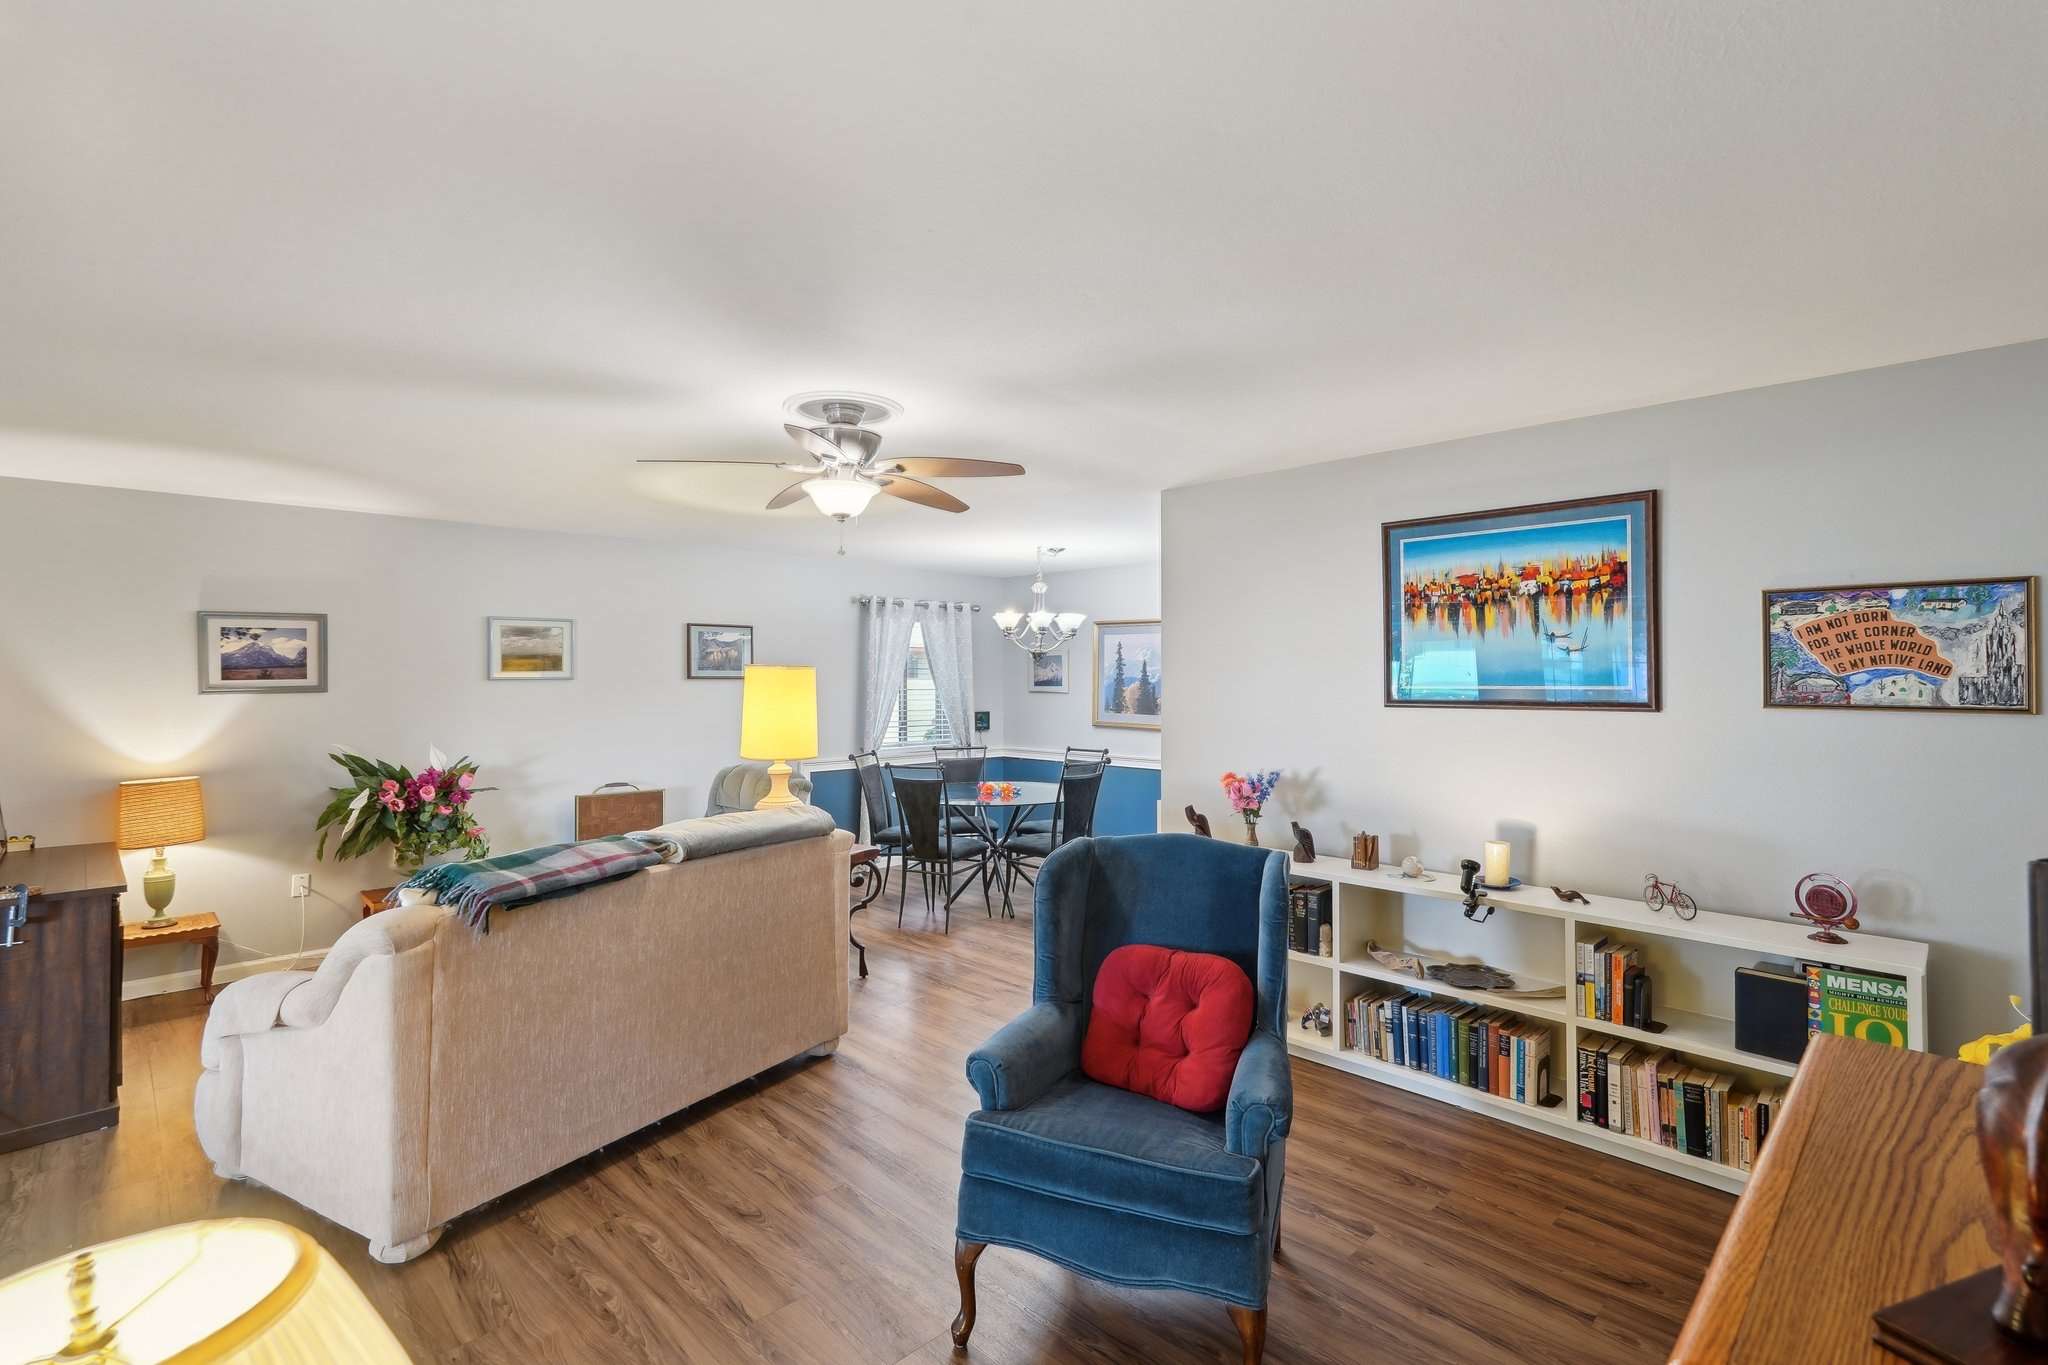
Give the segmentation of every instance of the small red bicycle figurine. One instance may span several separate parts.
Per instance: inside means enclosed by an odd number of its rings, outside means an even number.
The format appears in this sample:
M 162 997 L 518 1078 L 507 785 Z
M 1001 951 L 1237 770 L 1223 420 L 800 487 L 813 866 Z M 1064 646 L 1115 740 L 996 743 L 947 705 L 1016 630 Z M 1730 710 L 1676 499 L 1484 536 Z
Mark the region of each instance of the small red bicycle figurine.
M 1646 876 L 1644 884 L 1643 901 L 1651 911 L 1661 911 L 1668 907 L 1673 910 L 1680 919 L 1691 920 L 1696 916 L 1698 908 L 1694 900 L 1674 882 L 1669 883 L 1661 881 L 1655 872 Z

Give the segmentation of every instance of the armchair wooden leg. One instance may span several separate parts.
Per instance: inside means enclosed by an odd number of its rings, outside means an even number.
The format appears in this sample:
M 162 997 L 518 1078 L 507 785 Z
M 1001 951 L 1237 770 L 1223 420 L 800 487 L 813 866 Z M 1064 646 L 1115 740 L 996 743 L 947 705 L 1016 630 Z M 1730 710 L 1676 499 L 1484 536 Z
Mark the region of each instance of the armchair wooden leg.
M 1243 1365 L 1261 1365 L 1265 1343 L 1267 1312 L 1266 1308 L 1252 1309 L 1230 1305 L 1228 1312 L 1239 1333 L 1243 1346 Z M 961 1340 L 956 1329 L 956 1341 Z
M 971 1242 L 964 1240 L 956 1240 L 955 1265 L 960 1295 L 960 1310 L 951 1326 L 951 1338 L 956 1348 L 965 1349 L 976 1320 L 975 1277 L 976 1262 L 986 1247 L 985 1243 Z

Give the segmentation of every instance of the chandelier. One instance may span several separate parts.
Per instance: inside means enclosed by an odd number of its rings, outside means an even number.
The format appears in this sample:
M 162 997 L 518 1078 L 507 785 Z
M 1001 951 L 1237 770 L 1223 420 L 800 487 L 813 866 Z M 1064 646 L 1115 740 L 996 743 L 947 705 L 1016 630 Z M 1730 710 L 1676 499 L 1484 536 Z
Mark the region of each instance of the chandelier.
M 1037 551 L 1037 565 L 1032 588 L 1032 609 L 1027 613 L 1007 608 L 993 613 L 993 620 L 1004 637 L 1035 657 L 1058 648 L 1074 638 L 1086 618 L 1084 613 L 1072 612 L 1052 613 L 1046 606 L 1047 585 L 1043 571 L 1044 558 L 1062 553 L 1063 547 L 1040 547 Z

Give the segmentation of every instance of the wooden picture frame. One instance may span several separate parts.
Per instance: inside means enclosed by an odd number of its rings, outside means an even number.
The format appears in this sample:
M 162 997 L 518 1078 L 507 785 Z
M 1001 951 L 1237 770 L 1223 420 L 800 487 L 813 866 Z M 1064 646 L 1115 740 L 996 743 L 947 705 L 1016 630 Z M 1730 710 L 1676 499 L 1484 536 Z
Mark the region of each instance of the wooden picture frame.
M 1762 703 L 1767 709 L 1996 715 L 2039 714 L 2038 579 L 2030 574 L 1996 578 L 1965 578 L 1766 589 L 1761 593 Z M 1845 613 L 1855 618 L 1832 630 L 1823 624 Z
M 1090 685 L 1091 724 L 1098 728 L 1160 730 L 1163 707 L 1163 637 L 1159 618 L 1143 619 L 1103 620 L 1094 622 Z M 1130 659 L 1126 656 L 1124 688 L 1117 702 L 1110 701 L 1114 677 L 1105 673 L 1105 639 L 1113 645 L 1129 644 L 1129 654 L 1138 657 L 1139 673 L 1135 679 L 1129 675 Z
M 1389 522 L 1382 524 L 1383 702 L 1386 706 L 1649 711 L 1661 709 L 1658 492 L 1639 491 Z
M 329 690 L 328 616 L 324 613 L 273 613 L 200 610 L 197 614 L 198 688 L 199 693 L 315 693 Z
M 575 679 L 575 621 L 571 618 L 487 617 L 487 649 L 486 678 L 490 680 L 539 681 Z
M 685 652 L 686 678 L 692 680 L 741 680 L 744 676 L 745 667 L 755 660 L 755 631 L 751 625 L 687 623 L 685 627 Z M 727 654 L 736 654 L 736 662 L 727 662 Z

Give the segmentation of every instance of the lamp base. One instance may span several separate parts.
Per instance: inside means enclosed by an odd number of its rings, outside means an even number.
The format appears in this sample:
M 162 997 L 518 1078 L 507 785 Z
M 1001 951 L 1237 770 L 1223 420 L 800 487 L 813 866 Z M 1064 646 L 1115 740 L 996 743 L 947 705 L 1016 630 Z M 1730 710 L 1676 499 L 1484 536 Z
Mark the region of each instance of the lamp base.
M 803 804 L 799 798 L 790 791 L 789 784 L 793 769 L 787 762 L 777 761 L 770 765 L 767 771 L 771 784 L 769 792 L 756 804 L 755 809 L 772 809 Z
M 151 921 L 165 921 L 171 918 L 166 911 L 173 898 L 177 876 L 167 866 L 164 850 L 160 847 L 156 850 L 153 858 L 143 877 L 143 892 L 145 901 L 152 909 Z

